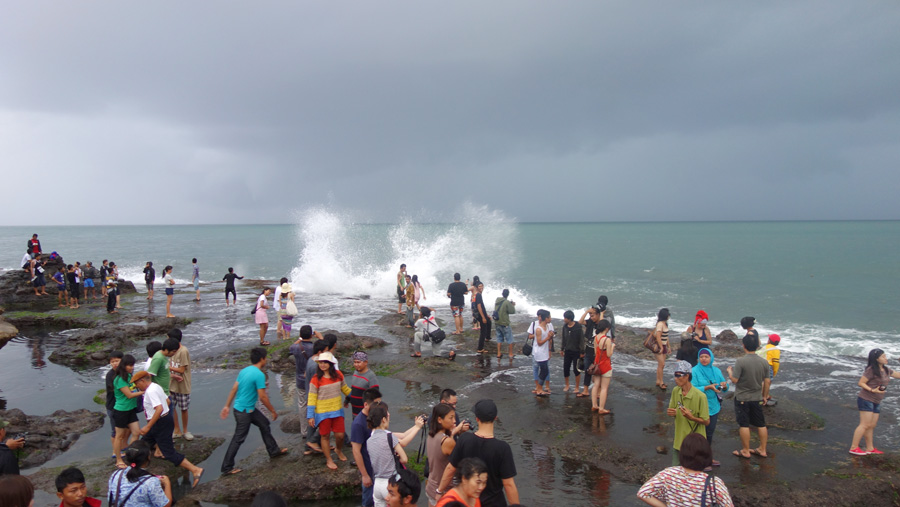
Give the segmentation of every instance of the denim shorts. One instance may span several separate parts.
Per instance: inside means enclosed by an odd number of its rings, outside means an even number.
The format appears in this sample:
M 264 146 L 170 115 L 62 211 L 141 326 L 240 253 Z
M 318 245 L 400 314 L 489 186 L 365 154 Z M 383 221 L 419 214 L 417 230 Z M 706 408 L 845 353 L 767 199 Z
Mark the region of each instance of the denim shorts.
M 875 403 L 865 400 L 858 396 L 857 402 L 859 411 L 874 412 L 872 413 L 879 414 L 880 412 L 880 403 Z
M 165 294 L 168 296 L 169 295 L 174 295 L 174 289 L 170 288 L 166 288 L 165 290 Z
M 505 326 L 497 325 L 496 328 L 496 335 L 498 343 L 513 343 L 513 334 L 510 326 Z

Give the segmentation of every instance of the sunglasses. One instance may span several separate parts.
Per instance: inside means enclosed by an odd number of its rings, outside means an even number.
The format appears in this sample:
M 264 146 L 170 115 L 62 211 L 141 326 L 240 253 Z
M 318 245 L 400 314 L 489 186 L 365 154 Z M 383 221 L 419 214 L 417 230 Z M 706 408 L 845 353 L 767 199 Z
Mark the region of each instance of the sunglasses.
M 685 376 L 689 374 L 685 372 L 675 372 L 674 375 L 675 378 L 680 378 Z

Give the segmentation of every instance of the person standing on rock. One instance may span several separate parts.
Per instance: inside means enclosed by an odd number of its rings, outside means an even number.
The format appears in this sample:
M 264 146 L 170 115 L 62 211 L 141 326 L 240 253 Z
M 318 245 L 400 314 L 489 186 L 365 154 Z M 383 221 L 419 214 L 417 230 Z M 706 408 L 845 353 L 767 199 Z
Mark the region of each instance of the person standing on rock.
M 146 370 L 152 377 L 153 383 L 160 385 L 168 397 L 170 393 L 171 374 L 170 367 L 170 359 L 177 351 L 181 347 L 177 339 L 169 337 L 162 343 L 162 348 L 153 355 L 149 365 Z
M 192 281 L 193 287 L 195 291 L 195 297 L 194 301 L 199 303 L 200 299 L 200 279 L 198 262 L 197 258 L 192 258 Z
M 59 307 L 65 307 L 69 305 L 68 300 L 68 293 L 66 289 L 66 276 L 64 267 L 61 267 L 52 277 L 57 284 L 58 296 L 58 301 Z
M 564 392 L 569 392 L 570 388 L 569 377 L 570 379 L 570 370 L 574 370 L 574 384 L 572 387 L 572 392 L 578 392 L 580 384 L 580 375 L 577 366 L 578 359 L 584 356 L 585 343 L 582 325 L 574 320 L 574 313 L 571 309 L 564 312 L 564 324 L 561 331 L 562 339 L 562 343 L 560 353 L 563 357 L 564 362 L 563 367 L 563 371 L 565 383 Z
M 407 463 L 407 456 L 403 448 L 411 442 L 425 424 L 425 416 L 420 416 L 415 419 L 415 425 L 402 435 L 396 435 L 388 430 L 390 419 L 387 403 L 379 402 L 370 407 L 367 422 L 371 434 L 366 443 L 374 475 L 373 498 L 376 507 L 385 507 L 387 503 L 389 479 L 395 476 L 398 472 L 395 462 L 395 456 L 399 458 L 401 464 Z
M 120 299 L 121 291 L 119 287 L 118 282 L 119 275 L 118 268 L 115 262 L 110 261 L 109 265 L 108 278 L 111 278 L 114 282 L 114 288 L 116 304 L 115 308 L 119 309 L 122 308 Z M 174 279 L 173 282 L 174 285 Z
M 115 450 L 116 429 L 114 415 L 114 409 L 116 401 L 114 382 L 117 373 L 116 370 L 124 355 L 121 351 L 114 351 L 110 354 L 109 361 L 110 368 L 105 377 L 106 399 L 105 405 L 111 428 L 111 446 Z M 112 457 L 115 458 L 115 453 Z
M 174 289 L 175 281 L 172 275 L 173 268 L 170 264 L 164 267 L 163 276 L 166 298 L 166 318 L 173 318 L 174 316 L 171 312 L 171 306 L 174 295 Z
M 706 394 L 709 411 L 709 423 L 706 428 L 706 437 L 711 447 L 717 423 L 718 415 L 721 409 L 721 393 L 726 392 L 728 388 L 727 382 L 720 369 L 713 366 L 714 358 L 712 351 L 708 348 L 701 348 L 698 354 L 698 364 L 692 368 L 692 384 Z M 712 460 L 712 466 L 721 466 L 717 460 Z
M 190 354 L 188 348 L 182 343 L 183 335 L 181 330 L 173 327 L 167 334 L 169 339 L 176 340 L 180 345 L 170 359 L 169 367 L 171 374 L 170 393 L 171 409 L 173 410 L 174 438 L 183 436 L 187 441 L 191 441 L 195 438 L 188 430 L 190 398 L 191 396 L 192 378 Z M 174 411 L 180 407 L 182 425 L 179 425 L 178 413 Z
M 241 370 L 229 394 L 225 405 L 219 414 L 222 420 L 226 419 L 233 402 L 233 412 L 236 424 L 234 434 L 224 458 L 221 470 L 223 475 L 231 475 L 243 471 L 238 468 L 234 468 L 236 454 L 246 438 L 251 424 L 258 427 L 270 459 L 288 454 L 288 448 L 279 449 L 277 443 L 271 433 L 270 422 L 260 411 L 255 409 L 257 401 L 261 401 L 272 415 L 272 421 L 277 420 L 278 414 L 270 402 L 266 392 L 266 377 L 262 370 L 267 365 L 267 350 L 258 346 L 250 351 L 250 358 L 252 365 Z
M 734 456 L 749 459 L 753 454 L 763 458 L 768 458 L 766 450 L 768 434 L 762 406 L 763 402 L 762 393 L 764 379 L 768 376 L 769 365 L 767 361 L 756 354 L 759 344 L 758 334 L 754 335 L 748 329 L 748 334 L 743 337 L 742 342 L 745 354 L 736 360 L 734 368 L 728 367 L 727 372 L 731 381 L 735 386 L 735 395 L 734 399 L 736 420 L 740 428 L 739 431 L 742 449 L 733 451 Z M 750 449 L 750 425 L 757 427 L 760 444 L 758 448 Z
M 412 328 L 415 322 L 415 309 L 417 308 L 416 299 L 416 291 L 410 275 L 406 275 L 406 282 L 407 284 L 404 290 L 406 307 L 406 321 L 407 319 L 406 327 Z
M 349 396 L 351 390 L 345 381 L 343 373 L 337 369 L 337 359 L 329 352 L 322 352 L 316 359 L 318 366 L 315 376 L 309 380 L 309 391 L 307 409 L 307 416 L 309 425 L 318 427 L 322 440 L 321 444 L 328 468 L 334 470 L 338 468 L 331 456 L 330 449 L 326 453 L 326 448 L 329 444 L 330 434 L 334 432 L 335 450 L 340 461 L 348 461 L 342 451 L 345 433 L 345 425 L 341 400 L 341 396 Z
M 164 458 L 177 466 L 183 468 L 193 475 L 192 487 L 196 487 L 200 480 L 204 470 L 194 465 L 175 449 L 173 441 L 174 419 L 173 411 L 169 408 L 169 400 L 161 386 L 152 382 L 150 374 L 146 370 L 135 374 L 132 380 L 137 388 L 144 392 L 143 399 L 143 407 L 147 424 L 140 429 L 141 439 L 151 447 L 157 445 Z
M 33 276 L 32 283 L 36 296 L 47 295 L 46 288 L 45 270 L 43 261 L 41 260 L 40 255 L 31 260 L 31 269 Z
M 108 266 L 108 259 L 103 259 L 99 270 L 101 286 L 101 295 L 105 298 L 107 295 L 107 278 L 109 269 Z
M 236 294 L 235 284 L 235 280 L 238 279 L 242 280 L 245 277 L 236 275 L 233 268 L 229 266 L 228 273 L 222 279 L 226 282 L 225 289 L 226 303 L 226 307 L 229 306 L 229 294 L 231 294 L 233 300 L 235 305 L 237 301 Z
M 349 404 L 351 407 L 353 417 L 360 413 L 363 407 L 363 395 L 366 390 L 379 387 L 379 381 L 375 373 L 369 368 L 367 352 L 358 351 L 353 353 L 352 358 L 355 371 L 350 380 L 351 394 L 345 398 L 345 407 Z
M 657 344 L 658 350 L 654 355 L 657 361 L 656 382 L 656 386 L 660 389 L 665 391 L 668 387 L 664 382 L 664 377 L 663 375 L 666 358 L 669 353 L 669 334 L 668 321 L 670 317 L 670 312 L 668 308 L 662 308 L 658 312 L 654 335 Z
M 447 297 L 450 298 L 450 306 L 456 329 L 452 334 L 459 335 L 463 333 L 463 313 L 465 306 L 465 301 L 464 297 L 468 292 L 467 284 L 460 281 L 461 277 L 460 273 L 454 273 L 454 281 L 448 286 L 447 293 Z
M 289 354 L 294 357 L 295 365 L 295 383 L 297 404 L 300 416 L 300 422 L 301 434 L 305 436 L 308 429 L 308 424 L 306 416 L 306 410 L 308 394 L 307 393 L 307 378 L 306 374 L 308 361 L 314 354 L 314 343 L 312 339 L 315 335 L 318 341 L 322 339 L 321 333 L 315 332 L 314 334 L 312 327 L 308 325 L 302 325 L 299 331 L 299 339 L 289 347 Z
M 706 438 L 706 428 L 710 422 L 708 401 L 706 395 L 692 384 L 692 366 L 686 361 L 677 361 L 676 368 L 674 375 L 677 386 L 671 393 L 669 405 L 667 411 L 667 415 L 675 418 L 675 429 L 673 445 L 676 454 L 680 451 L 684 438 L 691 433 L 697 433 Z M 674 460 L 677 464 L 678 459 L 675 455 Z
M 132 391 L 131 380 L 135 365 L 135 358 L 130 354 L 124 356 L 116 369 L 116 375 L 113 382 L 113 386 L 115 390 L 115 400 L 113 416 L 115 421 L 116 431 L 116 437 L 113 448 L 113 452 L 116 462 L 116 466 L 121 469 L 126 467 L 126 463 L 122 460 L 121 451 L 127 442 L 129 434 L 136 439 L 141 435 L 137 415 L 137 399 L 144 393 L 136 389 Z
M 152 300 L 154 293 L 154 286 L 156 274 L 151 261 L 147 261 L 147 262 L 143 270 L 145 280 L 145 284 L 148 292 L 147 300 Z
M 398 307 L 397 314 L 403 314 L 402 307 L 406 299 L 405 295 L 405 291 L 407 283 L 406 276 L 406 264 L 401 264 L 399 271 L 397 274 L 397 285 Z
M 39 242 L 38 238 L 38 234 L 33 234 L 32 238 L 27 243 L 28 248 L 27 252 L 35 256 L 39 256 L 42 252 L 40 240 Z
M 472 410 L 478 424 L 477 430 L 473 433 L 467 432 L 460 435 L 450 457 L 450 461 L 446 467 L 436 494 L 442 496 L 450 487 L 451 481 L 463 459 L 472 457 L 481 459 L 487 464 L 488 472 L 487 485 L 480 495 L 481 505 L 485 507 L 505 507 L 509 504 L 519 504 L 519 494 L 514 478 L 517 473 L 510 445 L 494 437 L 494 427 L 498 412 L 495 403 L 489 399 L 482 399 L 475 404 Z
M 849 453 L 855 455 L 877 455 L 884 453 L 874 447 L 874 440 L 873 433 L 878 421 L 880 412 L 880 406 L 883 401 L 888 384 L 892 378 L 900 378 L 900 373 L 887 367 L 888 358 L 884 351 L 876 348 L 870 351 L 866 368 L 858 383 L 860 390 L 858 394 L 857 402 L 860 418 L 860 423 L 854 431 L 851 447 Z M 866 445 L 865 449 L 859 448 L 859 443 L 864 437 Z
M 476 317 L 480 322 L 478 347 L 477 353 L 486 353 L 485 345 L 486 341 L 490 340 L 491 328 L 491 320 L 485 306 L 483 299 L 484 284 L 480 281 L 475 285 L 476 290 L 472 298 L 475 307 L 477 311 Z
M 351 447 L 355 462 L 361 476 L 362 488 L 362 507 L 374 507 L 373 489 L 374 483 L 374 474 L 372 465 L 366 445 L 368 438 L 372 435 L 368 425 L 369 408 L 376 403 L 381 402 L 382 394 L 377 388 L 369 388 L 362 394 L 363 408 L 354 418 L 351 425 Z
M 513 335 L 509 316 L 516 313 L 515 302 L 508 299 L 510 293 L 509 289 L 503 289 L 501 297 L 496 298 L 494 307 L 498 317 L 496 323 L 497 355 L 498 359 L 502 357 L 502 344 L 508 344 L 508 353 L 511 360 L 514 357 L 513 350 Z
M 260 295 L 259 294 L 254 312 L 255 318 L 255 322 L 259 327 L 259 337 L 261 346 L 266 346 L 270 345 L 270 342 L 266 341 L 265 337 L 268 327 L 268 321 L 267 310 L 269 307 L 267 302 L 267 298 L 271 291 L 267 286 Z
M 98 299 L 95 290 L 95 280 L 97 277 L 97 270 L 93 265 L 91 261 L 87 261 L 83 272 L 85 292 L 85 300 Z
M 80 286 L 77 274 L 76 273 L 74 265 L 70 264 L 66 267 L 68 268 L 67 277 L 69 292 L 69 307 L 75 309 L 79 308 L 79 292 Z

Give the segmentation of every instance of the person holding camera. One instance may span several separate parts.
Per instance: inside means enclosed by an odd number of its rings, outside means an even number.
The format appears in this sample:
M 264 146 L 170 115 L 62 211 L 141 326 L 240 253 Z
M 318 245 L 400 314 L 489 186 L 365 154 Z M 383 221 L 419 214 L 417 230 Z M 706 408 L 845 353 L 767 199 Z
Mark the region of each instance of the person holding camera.
M 881 401 L 883 401 L 888 384 L 891 378 L 900 378 L 900 373 L 887 367 L 888 358 L 882 349 L 874 349 L 869 352 L 867 367 L 858 383 L 861 389 L 858 394 L 857 402 L 860 416 L 860 423 L 854 431 L 850 454 L 857 455 L 884 454 L 874 446 L 873 433 L 879 418 Z M 859 447 L 859 443 L 862 438 L 865 438 L 866 446 L 865 450 Z
M 673 446 L 676 452 L 674 458 L 677 464 L 677 455 L 686 436 L 695 432 L 706 438 L 706 428 L 710 422 L 708 403 L 706 395 L 691 384 L 692 376 L 692 369 L 689 363 L 685 361 L 677 361 L 676 370 L 674 374 L 676 387 L 672 392 L 669 405 L 667 411 L 667 415 L 675 418 L 675 432 Z
M 19 475 L 20 472 L 17 458 L 13 450 L 23 449 L 25 442 L 25 435 L 18 435 L 12 438 L 7 439 L 7 428 L 12 424 L 8 421 L 0 420 L 0 475 Z

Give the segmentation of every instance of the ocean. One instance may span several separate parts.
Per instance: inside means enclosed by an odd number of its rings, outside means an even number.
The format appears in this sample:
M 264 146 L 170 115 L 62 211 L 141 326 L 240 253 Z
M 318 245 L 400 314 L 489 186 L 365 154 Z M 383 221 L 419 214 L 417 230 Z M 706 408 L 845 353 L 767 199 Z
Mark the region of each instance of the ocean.
M 899 297 L 895 284 L 900 277 L 900 221 L 844 222 L 571 223 L 517 223 L 493 209 L 470 207 L 453 224 L 360 224 L 336 211 L 314 210 L 300 214 L 295 225 L 0 227 L 0 268 L 16 268 L 32 233 L 38 233 L 45 251 L 58 251 L 68 262 L 114 260 L 120 267 L 120 273 L 143 290 L 141 271 L 146 261 L 153 261 L 158 273 L 169 263 L 179 284 L 190 282 L 191 258 L 198 257 L 202 281 L 219 281 L 230 266 L 245 277 L 274 279 L 287 276 L 300 294 L 371 297 L 375 301 L 392 297 L 399 264 L 405 263 L 424 285 L 429 306 L 446 307 L 445 291 L 455 271 L 465 279 L 478 275 L 485 284 L 488 303 L 507 287 L 521 314 L 547 307 L 557 319 L 565 309 L 582 310 L 606 294 L 620 324 L 651 326 L 660 307 L 670 308 L 672 329 L 680 330 L 690 324 L 699 308 L 708 311 L 712 330 L 737 329 L 742 316 L 755 316 L 761 334 L 778 333 L 791 361 L 818 362 L 820 357 L 865 356 L 870 348 L 881 347 L 895 358 L 900 356 L 900 325 L 893 315 Z
M 276 280 L 283 276 L 291 279 L 304 320 L 317 329 L 346 330 L 389 340 L 388 353 L 408 354 L 407 344 L 373 322 L 396 308 L 395 279 L 401 262 L 421 280 L 426 292 L 426 305 L 436 307 L 439 318 L 450 320 L 445 291 L 455 271 L 470 279 L 476 275 L 485 283 L 488 306 L 504 288 L 509 288 L 521 322 L 543 307 L 558 319 L 567 308 L 579 314 L 602 294 L 607 295 L 619 325 L 651 326 L 660 307 L 671 309 L 670 329 L 681 332 L 699 308 L 707 311 L 714 334 L 728 328 L 738 332 L 741 317 L 755 316 L 761 334 L 778 333 L 782 338 L 782 368 L 773 386 L 773 397 L 800 390 L 816 407 L 831 406 L 827 428 L 819 438 L 827 449 L 850 438 L 856 419 L 855 395 L 867 352 L 877 346 L 887 351 L 894 367 L 900 354 L 900 331 L 892 313 L 899 292 L 893 287 L 900 274 L 895 252 L 900 248 L 900 222 L 518 223 L 496 209 L 468 206 L 454 224 L 370 224 L 355 220 L 351 213 L 319 209 L 299 213 L 294 224 L 262 225 L 0 227 L 0 269 L 16 269 L 32 233 L 38 233 L 45 252 L 58 251 L 68 262 L 114 260 L 120 267 L 120 275 L 144 292 L 142 267 L 151 260 L 158 272 L 171 263 L 177 286 L 173 312 L 196 320 L 186 329 L 193 357 L 212 357 L 235 346 L 244 348 L 258 336 L 249 310 L 254 301 L 238 281 L 241 311 L 221 305 L 222 278 L 229 267 L 247 278 Z M 46 360 L 53 348 L 66 339 L 67 331 L 17 337 L 0 351 L 0 408 L 18 408 L 35 416 L 61 409 L 96 408 L 91 399 L 101 385 L 105 368 L 72 369 Z M 611 478 L 609 472 L 572 462 L 521 436 L 520 422 L 508 418 L 497 435 L 512 443 L 525 497 L 581 505 L 585 494 L 595 495 L 591 505 L 635 504 L 636 485 Z M 455 385 L 464 406 L 490 385 L 498 396 L 515 398 L 530 390 L 532 366 L 526 357 L 495 368 L 464 357 L 480 373 Z M 216 414 L 233 380 L 235 371 L 207 368 L 194 372 L 197 414 Z M 387 398 L 403 397 L 403 417 L 429 410 L 440 387 L 382 378 Z M 615 387 L 610 397 L 624 425 L 650 425 L 655 415 L 623 407 L 643 407 L 656 395 Z M 106 454 L 108 442 L 105 429 L 82 437 L 71 450 L 43 465 L 51 467 Z M 619 353 L 613 358 L 617 386 L 652 377 L 656 363 Z M 900 416 L 900 398 L 890 389 L 883 404 L 884 423 L 876 430 L 879 446 L 900 446 L 900 429 L 892 423 Z M 229 437 L 233 426 L 214 417 L 191 417 L 194 433 Z M 192 256 L 199 259 L 203 304 L 194 304 L 189 286 Z M 141 297 L 129 301 L 137 310 L 160 314 L 165 298 L 160 292 L 154 308 Z M 238 456 L 239 461 L 261 446 L 258 434 L 253 431 Z M 222 446 L 202 466 L 218 467 L 225 452 Z M 551 400 L 551 410 L 562 410 L 572 401 L 563 396 Z M 553 383 L 561 380 L 561 361 L 550 361 Z M 527 479 L 535 473 L 552 474 L 553 480 L 534 483 Z M 727 480 L 746 482 L 744 475 L 722 468 Z M 292 400 L 275 396 L 277 409 L 291 409 Z M 625 430 L 618 434 L 640 439 L 644 433 Z M 615 431 L 615 421 L 596 432 Z M 715 363 L 722 368 L 734 362 L 723 358 Z M 784 470 L 794 469 L 784 452 Z M 288 381 L 277 375 L 275 381 L 279 388 Z M 356 504 L 349 501 L 333 504 L 342 507 Z M 287 438 L 275 428 L 276 439 Z M 132 353 L 143 358 L 139 346 Z

